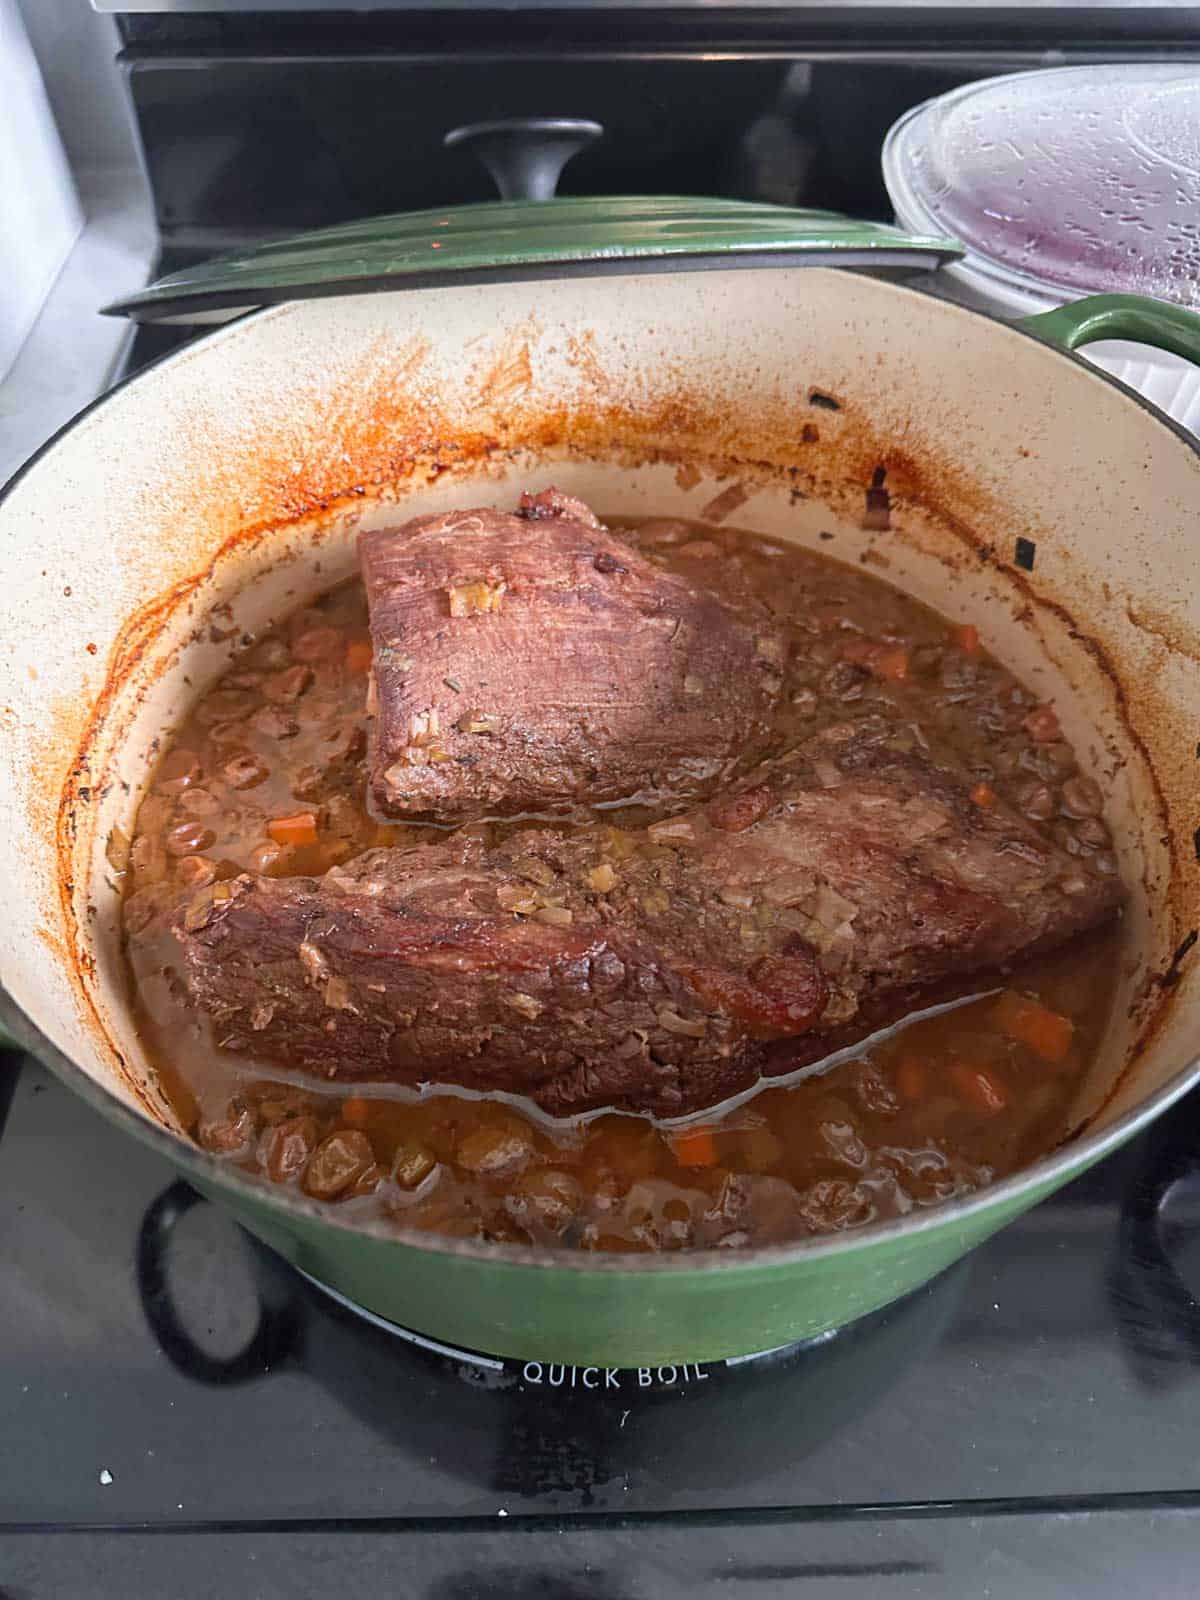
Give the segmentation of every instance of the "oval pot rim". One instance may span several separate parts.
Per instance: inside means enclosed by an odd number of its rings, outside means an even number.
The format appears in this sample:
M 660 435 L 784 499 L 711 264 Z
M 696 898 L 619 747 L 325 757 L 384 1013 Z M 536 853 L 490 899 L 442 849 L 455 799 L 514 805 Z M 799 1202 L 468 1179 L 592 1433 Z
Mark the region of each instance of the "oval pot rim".
M 981 1215 L 1016 1204 L 1032 1191 L 1053 1190 L 1125 1142 L 1186 1093 L 1200 1078 L 1200 1052 L 1150 1097 L 1142 1100 L 1102 1132 L 1075 1136 L 1031 1164 L 975 1193 L 846 1232 L 744 1250 L 608 1256 L 565 1249 L 448 1238 L 416 1229 L 345 1219 L 299 1191 L 260 1182 L 126 1105 L 58 1048 L 0 985 L 0 1020 L 17 1042 L 97 1111 L 199 1182 L 225 1193 L 236 1210 L 246 1205 L 273 1213 L 281 1224 L 349 1234 L 402 1253 L 411 1250 L 518 1275 L 527 1269 L 563 1269 L 582 1276 L 638 1278 L 661 1275 L 698 1278 L 717 1272 L 749 1275 L 782 1271 L 823 1257 L 882 1249 L 966 1225 Z M 1199 457 L 1200 441 L 1126 383 L 1036 332 L 981 309 L 942 299 L 907 284 L 873 279 L 872 290 L 919 299 L 932 314 L 981 319 L 1005 335 L 1034 342 L 1085 371 L 1093 381 L 1115 388 Z M 154 371 L 194 357 L 199 349 L 237 336 L 251 323 L 294 314 L 308 302 L 299 301 L 266 307 L 220 325 L 122 379 L 57 429 L 0 489 L 0 511 L 31 470 L 61 446 L 98 408 Z

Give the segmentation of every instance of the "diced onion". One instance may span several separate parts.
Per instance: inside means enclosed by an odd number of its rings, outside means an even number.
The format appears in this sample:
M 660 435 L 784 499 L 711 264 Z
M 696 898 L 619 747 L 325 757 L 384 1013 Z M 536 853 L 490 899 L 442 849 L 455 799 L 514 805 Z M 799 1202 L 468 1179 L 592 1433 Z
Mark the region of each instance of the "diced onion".
M 409 741 L 410 745 L 421 746 L 431 744 L 441 732 L 440 715 L 435 707 L 413 713 L 410 722 L 410 732 Z
M 676 818 L 652 824 L 647 829 L 647 835 L 655 844 L 674 841 L 695 842 L 695 829 L 692 823 L 686 819 Z
M 473 615 L 493 613 L 499 610 L 507 585 L 503 580 L 491 581 L 481 578 L 450 587 L 448 591 L 450 615 L 456 618 L 468 617 Z
M 663 1007 L 657 1011 L 657 1020 L 664 1029 L 673 1034 L 695 1038 L 702 1038 L 707 1032 L 707 1021 L 703 1019 L 685 1019 L 669 1008 Z
M 301 964 L 314 982 L 323 982 L 329 977 L 329 965 L 324 953 L 312 942 L 305 940 L 298 946 L 298 956 Z
M 113 826 L 109 833 L 106 843 L 106 858 L 115 872 L 124 873 L 129 865 L 131 840 L 119 826 Z
M 496 890 L 496 899 L 502 908 L 520 914 L 529 914 L 538 909 L 539 901 L 536 893 L 526 887 L 513 884 L 500 884 Z
M 536 920 L 556 926 L 567 926 L 571 924 L 573 919 L 573 914 L 570 909 L 562 906 L 546 905 L 537 910 L 534 914 Z
M 355 1010 L 349 986 L 345 979 L 339 976 L 333 976 L 326 983 L 324 997 L 326 1006 L 332 1009 L 345 1010 Z
M 514 860 L 512 864 L 513 870 L 523 877 L 531 880 L 544 887 L 548 887 L 556 882 L 556 874 L 550 866 L 535 857 L 524 856 Z
M 502 1001 L 512 1009 L 532 1020 L 536 1019 L 545 1007 L 532 996 L 519 992 L 501 994 Z

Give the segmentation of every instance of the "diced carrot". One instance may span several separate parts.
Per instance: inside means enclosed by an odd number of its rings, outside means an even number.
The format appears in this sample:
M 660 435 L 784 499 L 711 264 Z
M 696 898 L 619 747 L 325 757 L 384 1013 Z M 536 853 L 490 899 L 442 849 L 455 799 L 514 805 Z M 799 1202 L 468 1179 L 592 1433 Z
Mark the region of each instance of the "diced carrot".
M 291 815 L 270 820 L 267 824 L 267 832 L 276 843 L 288 846 L 302 846 L 315 844 L 317 840 L 316 818 L 313 812 L 305 811 Z
M 1054 1012 L 1036 1000 L 1009 990 L 998 998 L 993 1015 L 997 1027 L 1002 1033 L 1027 1045 L 1047 1062 L 1057 1064 L 1065 1060 L 1070 1050 L 1074 1032 L 1074 1024 L 1066 1017 Z
M 970 799 L 974 804 L 982 809 L 989 810 L 993 808 L 997 801 L 997 794 L 988 784 L 981 782 L 970 791 Z
M 670 1146 L 678 1164 L 685 1167 L 710 1167 L 716 1164 L 717 1158 L 716 1144 L 712 1132 L 705 1128 L 686 1129 L 670 1136 Z
M 362 1097 L 351 1097 L 344 1101 L 341 1108 L 343 1121 L 352 1128 L 361 1129 L 365 1127 L 369 1119 L 370 1107 L 369 1101 Z
M 979 655 L 981 646 L 978 629 L 972 624 L 964 624 L 957 627 L 954 631 L 954 638 L 957 645 L 966 655 L 973 657 Z
M 1048 705 L 1037 708 L 1024 719 L 1023 726 L 1036 743 L 1057 741 L 1061 736 L 1060 724 L 1054 709 Z
M 950 1076 L 962 1097 L 986 1114 L 993 1115 L 1005 1108 L 1007 1096 L 1003 1087 L 993 1074 L 981 1068 L 969 1066 L 961 1062 L 953 1062 L 950 1068 Z
M 839 652 L 841 659 L 866 666 L 875 676 L 898 682 L 906 680 L 909 674 L 909 659 L 907 649 L 901 645 L 891 645 L 859 639 L 844 643 Z
M 373 660 L 373 652 L 370 640 L 363 636 L 350 640 L 345 653 L 345 664 L 348 671 L 357 674 L 364 674 L 370 670 Z
M 908 1058 L 901 1062 L 896 1072 L 897 1087 L 902 1097 L 907 1100 L 916 1100 L 922 1098 L 925 1082 L 925 1069 L 921 1062 L 913 1058 Z
M 874 668 L 879 675 L 892 681 L 899 682 L 906 680 L 909 673 L 909 659 L 907 650 L 902 645 L 880 649 Z

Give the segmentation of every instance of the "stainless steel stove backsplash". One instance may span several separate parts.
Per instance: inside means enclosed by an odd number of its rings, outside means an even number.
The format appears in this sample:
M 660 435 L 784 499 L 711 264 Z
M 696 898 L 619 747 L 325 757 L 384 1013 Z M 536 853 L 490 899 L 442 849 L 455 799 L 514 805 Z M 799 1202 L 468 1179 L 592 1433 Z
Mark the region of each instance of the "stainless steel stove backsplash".
M 459 123 L 533 114 L 593 118 L 605 126 L 606 138 L 570 164 L 563 188 L 572 193 L 692 193 L 742 196 L 788 204 L 820 205 L 883 217 L 889 209 L 878 175 L 878 152 L 886 127 L 901 110 L 961 78 L 925 69 L 859 69 L 770 61 L 561 61 L 551 69 L 542 61 L 410 60 L 335 56 L 323 59 L 142 59 L 129 62 L 129 87 L 142 137 L 163 243 L 174 255 L 231 248 L 267 236 L 377 213 L 492 198 L 492 183 L 468 151 L 443 151 L 442 135 Z

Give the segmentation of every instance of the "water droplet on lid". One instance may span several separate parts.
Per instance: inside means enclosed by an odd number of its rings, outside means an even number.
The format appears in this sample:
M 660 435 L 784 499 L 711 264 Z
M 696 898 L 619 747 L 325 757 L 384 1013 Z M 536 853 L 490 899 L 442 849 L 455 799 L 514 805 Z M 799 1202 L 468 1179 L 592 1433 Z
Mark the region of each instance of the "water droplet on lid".
M 1187 273 L 1175 254 L 1177 240 L 1187 239 L 1189 252 L 1200 231 L 1195 220 L 1200 208 L 1200 76 L 1192 64 L 1149 63 L 1075 68 L 988 80 L 955 90 L 904 121 L 889 143 L 887 167 L 906 171 L 914 192 L 942 228 L 964 240 L 970 254 L 1002 270 L 1006 265 L 1064 294 L 1132 288 L 1200 307 L 1200 272 Z

